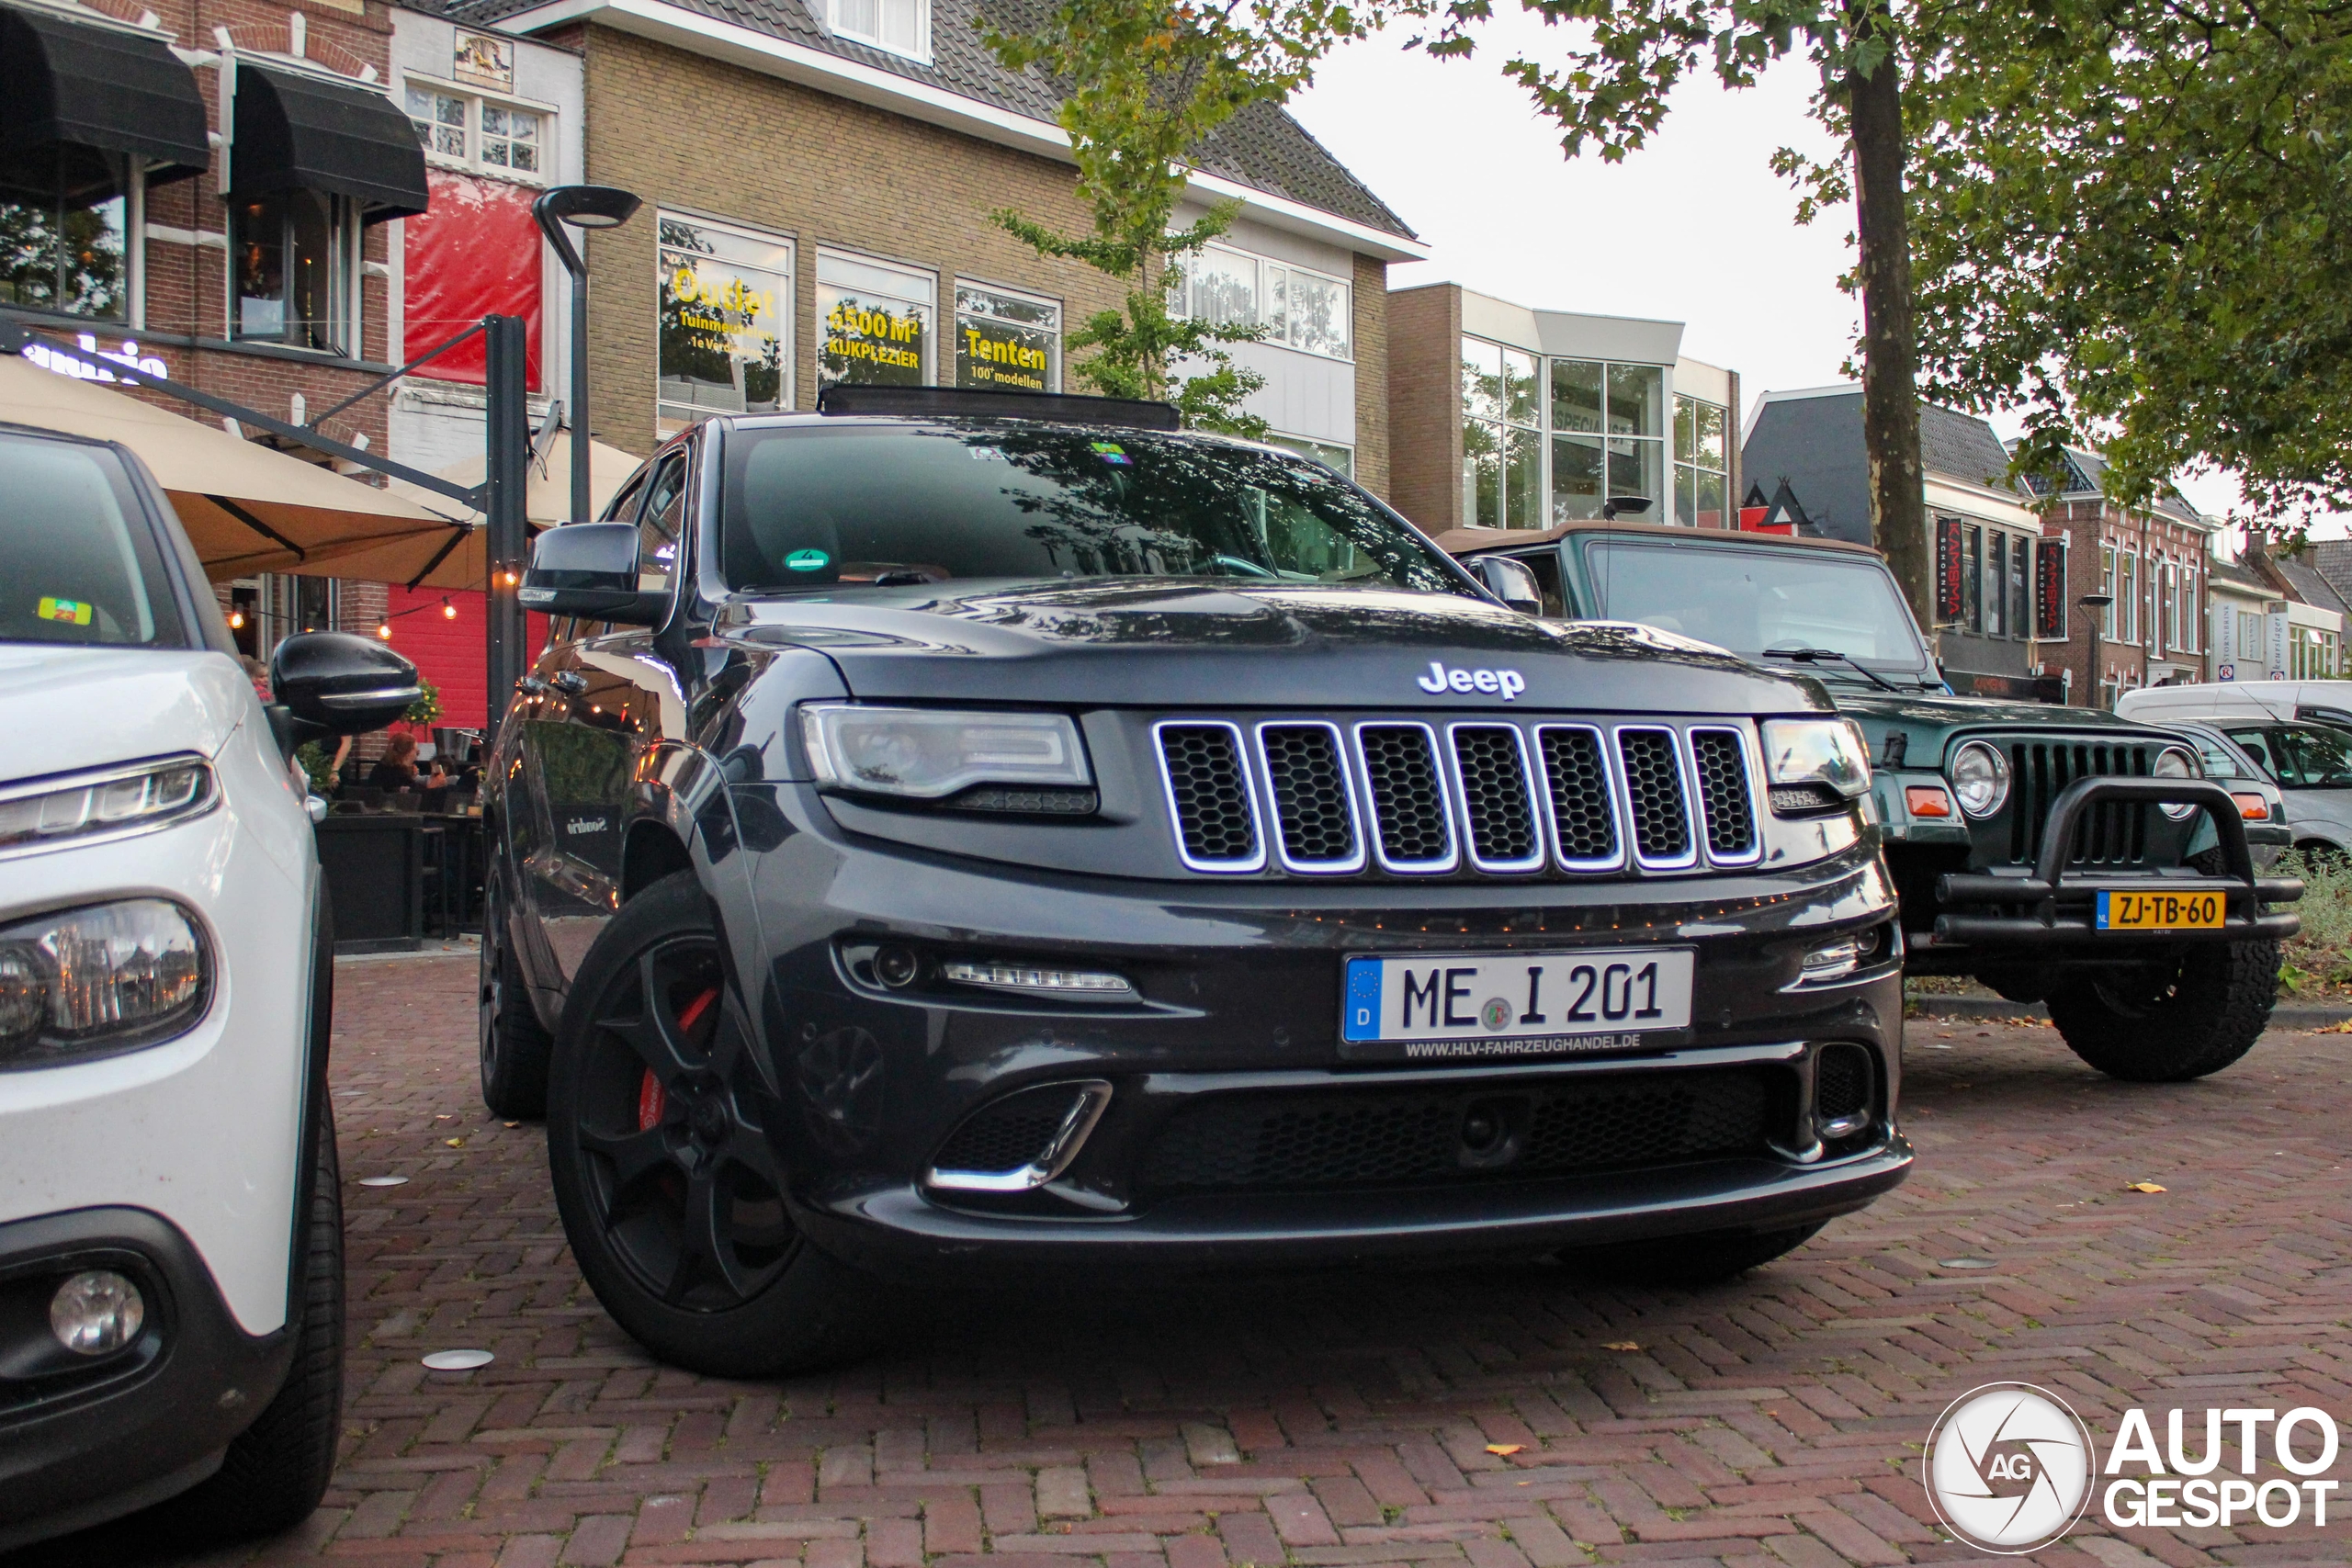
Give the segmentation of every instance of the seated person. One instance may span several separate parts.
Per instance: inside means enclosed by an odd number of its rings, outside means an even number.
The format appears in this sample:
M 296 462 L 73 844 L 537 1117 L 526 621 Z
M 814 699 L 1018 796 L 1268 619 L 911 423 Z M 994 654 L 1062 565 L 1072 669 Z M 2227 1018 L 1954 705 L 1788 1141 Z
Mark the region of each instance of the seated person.
M 401 733 L 390 736 L 385 756 L 369 770 L 365 781 L 368 786 L 391 791 L 445 787 L 449 781 L 437 761 L 429 776 L 422 775 L 415 761 L 418 743 L 413 735 Z

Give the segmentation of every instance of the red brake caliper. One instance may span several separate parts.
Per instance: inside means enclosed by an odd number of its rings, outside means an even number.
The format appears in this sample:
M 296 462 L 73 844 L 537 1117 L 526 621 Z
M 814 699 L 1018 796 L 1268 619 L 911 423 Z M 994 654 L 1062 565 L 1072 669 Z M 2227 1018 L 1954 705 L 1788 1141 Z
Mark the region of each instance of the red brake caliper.
M 638 1107 L 638 1122 L 639 1132 L 650 1130 L 661 1122 L 666 1108 L 666 1094 L 660 1081 L 650 1067 L 643 1070 L 639 1089 Z M 691 1030 L 718 997 L 718 991 L 714 987 L 699 995 L 679 1013 L 678 1022 L 681 1032 Z

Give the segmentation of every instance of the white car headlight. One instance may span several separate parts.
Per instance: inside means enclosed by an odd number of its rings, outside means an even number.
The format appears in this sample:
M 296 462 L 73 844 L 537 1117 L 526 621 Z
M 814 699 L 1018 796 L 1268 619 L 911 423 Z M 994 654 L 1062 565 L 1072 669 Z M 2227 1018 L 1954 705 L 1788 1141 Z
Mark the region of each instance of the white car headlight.
M 1954 795 L 1966 815 L 1979 818 L 1995 813 L 2005 801 L 2010 786 L 2009 766 L 1997 748 L 1981 740 L 1967 742 L 1958 749 L 1946 773 Z
M 66 910 L 0 928 L 0 1071 L 43 1067 L 153 1045 L 187 1031 L 203 1013 L 210 987 L 210 959 L 197 924 L 178 906 L 159 898 L 137 898 Z
M 2202 778 L 2203 771 L 2197 759 L 2185 748 L 2169 747 L 2159 753 L 2152 766 L 2152 775 L 2159 779 Z M 2193 804 L 2167 804 L 2159 807 L 2166 817 L 2175 820 L 2185 819 L 2201 808 Z
M 214 804 L 218 794 L 210 766 L 198 757 L 178 757 L 0 789 L 0 856 L 35 852 L 67 842 L 146 831 L 204 812 Z
M 1076 726 L 1059 714 L 965 712 L 828 704 L 805 705 L 801 710 L 803 737 L 818 780 L 834 787 L 920 799 L 940 799 L 978 784 L 1081 787 L 1091 784 L 1091 773 Z
M 1859 727 L 1849 718 L 1768 719 L 1761 727 L 1764 759 L 1771 784 L 1822 784 L 1849 799 L 1864 795 L 1870 787 L 1871 769 L 1868 744 Z

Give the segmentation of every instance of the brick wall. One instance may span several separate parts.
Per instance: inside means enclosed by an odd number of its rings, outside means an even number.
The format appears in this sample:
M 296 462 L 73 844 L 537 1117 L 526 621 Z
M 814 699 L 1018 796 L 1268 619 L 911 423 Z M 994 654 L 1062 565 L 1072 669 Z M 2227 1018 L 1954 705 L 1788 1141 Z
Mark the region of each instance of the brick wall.
M 1356 255 L 1353 280 L 1356 427 L 1357 436 L 1354 478 L 1363 487 L 1385 499 L 1391 499 L 1390 473 L 1392 462 L 1388 389 L 1389 364 L 1387 263 L 1360 254 Z
M 1388 296 L 1387 384 L 1390 430 L 1389 501 L 1408 517 L 1430 534 L 1460 525 L 1463 451 L 1458 367 L 1461 314 L 1460 289 L 1449 284 L 1398 290 Z

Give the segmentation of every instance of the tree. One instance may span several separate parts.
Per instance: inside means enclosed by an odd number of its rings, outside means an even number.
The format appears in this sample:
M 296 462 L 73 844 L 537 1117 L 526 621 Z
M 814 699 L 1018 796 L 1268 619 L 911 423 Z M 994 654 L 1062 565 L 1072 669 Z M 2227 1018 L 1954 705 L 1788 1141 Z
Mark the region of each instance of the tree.
M 1010 209 L 990 212 L 991 220 L 1044 256 L 1079 260 L 1119 282 L 1124 306 L 1095 312 L 1069 338 L 1069 348 L 1089 355 L 1069 367 L 1077 379 L 1104 395 L 1173 400 L 1192 425 L 1262 437 L 1267 425 L 1239 407 L 1263 378 L 1236 366 L 1223 346 L 1261 336 L 1256 324 L 1209 321 L 1170 310 L 1169 274 L 1229 226 L 1238 204 L 1222 202 L 1181 231 L 1170 229 L 1187 186 L 1186 163 L 1218 129 L 1244 112 L 1268 112 L 1309 79 L 1314 64 L 1338 42 L 1364 35 L 1367 27 L 1340 0 L 1056 0 L 1033 27 L 1019 31 L 983 17 L 982 39 L 1008 69 L 1038 69 L 1064 92 L 1057 118 L 1072 141 L 1080 199 L 1092 211 L 1092 232 L 1068 235 Z
M 1928 384 L 1937 396 L 1976 409 L 2026 402 L 2030 433 L 2020 465 L 2048 468 L 2058 442 L 2098 446 L 2110 461 L 2110 493 L 2125 504 L 2143 500 L 2174 471 L 2203 463 L 2236 470 L 2256 512 L 2352 505 L 2352 13 L 2326 0 L 2039 0 L 2022 6 L 1939 2 L 1905 85 L 1914 162 L 1913 234 Z
M 1504 68 L 1564 130 L 1563 147 L 1573 157 L 1589 141 L 1609 163 L 1640 147 L 1663 121 L 1668 95 L 1686 77 L 1710 68 L 1726 87 L 1750 86 L 1766 66 L 1802 50 L 1821 73 L 1815 115 L 1848 145 L 1850 195 L 1855 198 L 1860 257 L 1857 275 L 1863 310 L 1862 381 L 1873 535 L 1923 626 L 1933 625 L 1930 561 L 1919 457 L 1915 330 L 1905 203 L 1902 55 L 1908 34 L 1887 0 L 1521 0 L 1525 10 L 1577 29 L 1564 65 L 1517 56 Z M 1409 8 L 1443 17 L 1442 28 L 1425 46 L 1438 54 L 1467 54 L 1475 50 L 1474 26 L 1492 15 L 1492 0 L 1409 0 Z M 1835 182 L 1784 151 L 1774 161 L 1782 173 L 1815 175 L 1815 201 L 1831 192 Z

